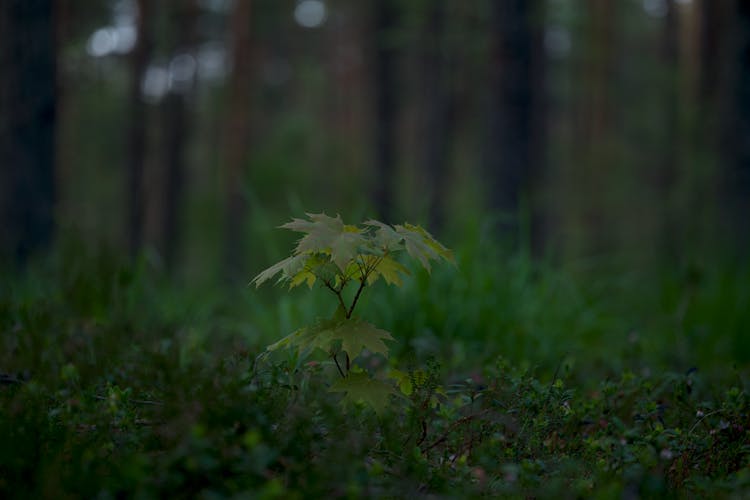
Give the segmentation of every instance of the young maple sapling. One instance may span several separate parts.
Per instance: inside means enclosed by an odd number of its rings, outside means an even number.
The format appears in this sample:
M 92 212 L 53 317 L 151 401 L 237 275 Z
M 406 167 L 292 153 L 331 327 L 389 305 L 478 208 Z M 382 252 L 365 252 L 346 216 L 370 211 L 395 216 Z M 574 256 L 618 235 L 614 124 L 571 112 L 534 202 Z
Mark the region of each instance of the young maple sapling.
M 403 275 L 409 275 L 408 269 L 395 259 L 395 255 L 404 251 L 430 272 L 432 260 L 445 260 L 453 262 L 452 253 L 420 226 L 407 224 L 391 226 L 376 220 L 365 221 L 361 226 L 344 224 L 340 216 L 332 217 L 322 214 L 307 214 L 309 220 L 294 219 L 280 227 L 304 234 L 291 255 L 258 274 L 252 281 L 256 287 L 280 274 L 277 283 L 288 283 L 290 289 L 305 283 L 311 290 L 316 282 L 335 296 L 338 306 L 332 318 L 319 320 L 311 325 L 302 328 L 266 348 L 268 352 L 283 348 L 294 349 L 303 354 L 319 349 L 329 354 L 336 366 L 341 379 L 331 387 L 332 391 L 345 393 L 345 399 L 363 400 L 377 410 L 384 408 L 393 389 L 390 385 L 373 379 L 366 373 L 353 368 L 350 362 L 366 350 L 388 357 L 388 348 L 383 340 L 393 340 L 391 334 L 353 315 L 364 289 L 382 278 L 387 284 L 401 286 Z M 350 283 L 356 286 L 353 298 L 347 303 L 344 291 Z M 339 362 L 339 355 L 343 352 L 345 357 L 344 369 Z

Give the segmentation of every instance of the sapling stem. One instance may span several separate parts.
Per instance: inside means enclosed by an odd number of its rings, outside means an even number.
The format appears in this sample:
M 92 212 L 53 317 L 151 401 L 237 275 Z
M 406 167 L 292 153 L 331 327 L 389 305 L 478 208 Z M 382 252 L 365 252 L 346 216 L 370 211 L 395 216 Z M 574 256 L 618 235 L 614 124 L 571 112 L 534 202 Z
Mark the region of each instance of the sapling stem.
M 351 305 L 348 311 L 347 312 L 346 317 L 348 320 L 351 316 L 363 289 L 366 285 L 366 280 L 362 279 L 360 283 L 360 285 L 358 289 Z
M 342 378 L 346 378 L 339 364 L 335 353 L 332 353 L 332 357 L 335 363 L 339 373 L 340 374 Z M 348 356 L 347 359 L 348 361 Z
M 324 284 L 329 290 L 337 296 L 340 305 L 343 310 L 346 311 L 347 309 L 342 297 L 341 290 L 337 290 L 333 287 L 329 281 L 325 281 Z M 345 317 L 349 318 L 350 313 Z

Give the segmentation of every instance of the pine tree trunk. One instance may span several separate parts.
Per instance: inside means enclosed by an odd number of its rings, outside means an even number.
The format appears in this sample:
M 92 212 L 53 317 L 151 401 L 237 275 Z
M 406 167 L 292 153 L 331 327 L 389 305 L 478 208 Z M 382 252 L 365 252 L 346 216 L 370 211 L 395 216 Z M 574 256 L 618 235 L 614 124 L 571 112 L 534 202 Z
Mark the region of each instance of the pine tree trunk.
M 439 233 L 445 221 L 446 186 L 455 118 L 455 95 L 451 76 L 455 65 L 446 37 L 446 16 L 448 7 L 445 0 L 434 0 L 428 8 L 422 51 L 422 69 L 421 74 L 423 78 L 421 93 L 424 107 L 422 129 L 422 161 L 429 199 L 428 206 L 429 227 L 432 232 Z
M 673 216 L 672 200 L 675 194 L 677 175 L 679 148 L 679 84 L 680 68 L 678 31 L 679 33 L 679 21 L 677 7 L 673 0 L 667 0 L 667 12 L 663 22 L 661 42 L 661 53 L 662 69 L 664 73 L 662 81 L 663 89 L 664 140 L 663 147 L 663 156 L 657 172 L 656 186 L 658 191 L 661 216 L 659 232 L 661 240 L 661 249 L 667 259 L 671 260 L 675 258 L 678 249 L 677 222 Z
M 0 3 L 0 106 L 0 222 L 2 226 L 0 237 L 0 251 L 17 262 L 23 262 L 34 253 L 48 247 L 52 242 L 54 234 L 54 210 L 56 198 L 55 173 L 55 138 L 57 121 L 56 96 L 56 30 L 52 0 L 5 0 Z
M 228 99 L 226 103 L 224 157 L 225 168 L 224 177 L 225 227 L 225 275 L 231 281 L 239 281 L 243 273 L 244 249 L 244 224 L 246 208 L 246 201 L 243 193 L 244 173 L 248 157 L 247 141 L 250 137 L 250 99 L 253 77 L 251 22 L 252 4 L 250 0 L 236 2 L 230 22 L 232 69 L 228 86 Z
M 374 8 L 374 68 L 375 120 L 375 184 L 373 196 L 375 207 L 382 221 L 393 222 L 394 212 L 394 189 L 396 169 L 397 103 L 397 51 L 393 41 L 392 33 L 397 21 L 397 7 L 393 0 L 375 0 Z
M 130 57 L 130 64 L 131 78 L 129 91 L 130 111 L 130 121 L 128 133 L 127 179 L 128 221 L 127 227 L 128 245 L 131 257 L 135 257 L 142 248 L 144 231 L 144 219 L 145 205 L 143 179 L 144 175 L 144 165 L 146 157 L 147 111 L 145 102 L 143 101 L 141 87 L 152 52 L 151 7 L 152 3 L 148 0 L 137 0 L 137 38 L 136 45 Z
M 543 171 L 545 133 L 544 106 L 544 55 L 541 43 L 541 28 L 540 3 L 535 1 L 510 0 L 492 2 L 491 21 L 488 116 L 488 135 L 485 153 L 485 170 L 490 183 L 490 207 L 502 217 L 500 233 L 513 238 L 519 234 L 521 210 L 525 209 L 532 212 L 532 226 L 538 212 L 531 199 L 534 181 Z
M 190 115 L 187 101 L 195 83 L 194 76 L 192 81 L 180 81 L 178 87 L 171 90 L 163 102 L 164 163 L 166 170 L 164 190 L 163 225 L 163 249 L 164 259 L 170 270 L 175 268 L 181 239 L 180 216 L 183 203 L 183 195 L 186 178 L 187 163 L 186 152 L 190 127 Z M 193 0 L 179 0 L 172 8 L 176 32 L 172 53 L 174 62 L 178 57 L 192 57 L 197 8 Z
M 733 69 L 729 92 L 732 105 L 727 112 L 722 115 L 726 117 L 725 127 L 726 149 L 729 156 L 723 182 L 724 201 L 727 207 L 727 218 L 730 222 L 731 233 L 744 250 L 750 245 L 750 74 L 750 4 L 743 0 L 735 0 L 734 27 L 732 34 L 731 68 Z

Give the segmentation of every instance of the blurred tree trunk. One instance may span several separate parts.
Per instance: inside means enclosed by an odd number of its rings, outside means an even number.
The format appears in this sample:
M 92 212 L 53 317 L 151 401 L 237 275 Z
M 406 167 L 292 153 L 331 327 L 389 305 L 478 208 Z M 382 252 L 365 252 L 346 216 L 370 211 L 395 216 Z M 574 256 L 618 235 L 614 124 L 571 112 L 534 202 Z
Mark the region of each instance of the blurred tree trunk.
M 717 118 L 714 114 L 714 108 L 719 107 L 718 100 L 723 79 L 726 73 L 725 68 L 726 60 L 724 56 L 727 52 L 727 36 L 729 32 L 728 19 L 726 8 L 727 3 L 715 0 L 701 0 L 700 6 L 701 40 L 699 51 L 700 71 L 698 82 L 698 90 L 702 114 L 712 122 Z
M 374 65 L 375 123 L 375 177 L 373 197 L 375 208 L 383 221 L 393 222 L 394 212 L 394 189 L 396 168 L 397 129 L 397 97 L 398 93 L 397 78 L 397 49 L 392 36 L 398 20 L 398 8 L 394 0 L 374 0 Z
M 253 48 L 251 30 L 252 1 L 236 1 L 230 20 L 230 44 L 232 68 L 228 86 L 228 98 L 225 104 L 224 156 L 225 170 L 224 180 L 225 212 L 225 275 L 231 282 L 241 279 L 243 268 L 244 247 L 243 243 L 246 203 L 243 191 L 244 171 L 248 157 L 247 143 L 250 136 L 250 102 L 253 77 L 253 70 L 251 58 Z
M 422 50 L 422 96 L 424 108 L 422 130 L 422 163 L 427 182 L 429 227 L 431 231 L 439 233 L 445 221 L 445 207 L 447 192 L 447 173 L 450 157 L 452 139 L 454 134 L 455 107 L 456 105 L 452 77 L 455 67 L 455 62 L 447 39 L 445 23 L 447 6 L 445 0 L 434 0 L 428 6 Z
M 656 180 L 661 211 L 660 234 L 662 250 L 668 259 L 673 259 L 676 255 L 678 245 L 676 231 L 677 223 L 672 214 L 672 201 L 675 192 L 677 175 L 677 167 L 679 151 L 679 83 L 680 71 L 679 48 L 679 22 L 677 6 L 673 0 L 666 1 L 667 11 L 663 21 L 661 37 L 661 58 L 663 71 L 664 135 L 663 154 L 661 165 L 657 168 L 658 176 Z
M 732 70 L 729 88 L 729 98 L 732 104 L 723 115 L 726 119 L 725 126 L 725 149 L 729 156 L 723 182 L 724 201 L 728 209 L 727 217 L 733 237 L 745 248 L 750 244 L 750 3 L 744 0 L 735 0 L 734 21 L 734 28 L 731 33 L 732 43 L 730 66 Z
M 131 78 L 129 91 L 130 111 L 130 119 L 128 135 L 127 171 L 128 207 L 128 244 L 131 257 L 135 257 L 141 249 L 143 243 L 145 202 L 143 180 L 146 155 L 147 117 L 146 105 L 142 97 L 141 85 L 144 79 L 153 48 L 151 21 L 153 13 L 150 8 L 153 4 L 148 0 L 137 0 L 137 18 L 136 25 L 137 37 L 136 44 L 130 58 L 130 64 Z
M 531 217 L 531 229 L 535 247 L 541 247 L 540 212 L 532 193 L 537 177 L 542 175 L 545 150 L 544 89 L 544 51 L 542 42 L 543 30 L 540 1 L 509 0 L 492 2 L 490 23 L 489 116 L 488 131 L 489 135 L 485 155 L 485 167 L 490 184 L 490 207 L 502 216 L 501 233 L 513 237 L 518 236 L 521 210 L 529 210 Z
M 606 139 L 612 122 L 612 106 L 611 102 L 613 65 L 615 61 L 614 45 L 615 21 L 612 0 L 589 0 L 587 4 L 589 8 L 589 16 L 586 27 L 586 36 L 587 50 L 584 73 L 585 84 L 583 127 L 581 137 L 586 143 L 586 150 L 590 153 L 596 154 L 597 150 Z
M 0 3 L 0 117 L 0 230 L 0 253 L 5 253 L 18 262 L 23 262 L 33 253 L 50 246 L 54 235 L 54 209 L 56 198 L 55 175 L 56 93 L 56 30 L 52 0 L 5 0 Z
M 729 235 L 729 239 L 747 246 L 750 242 L 750 133 L 750 40 L 750 5 L 745 0 L 731 0 L 727 1 L 703 0 L 700 5 L 701 22 L 700 67 L 698 82 L 698 95 L 702 127 L 700 127 L 701 143 L 718 152 L 716 160 L 720 166 L 716 194 L 720 210 L 721 229 Z
M 72 125 L 68 117 L 69 113 L 70 90 L 74 83 L 64 66 L 58 64 L 56 106 L 55 175 L 56 217 L 58 221 L 65 221 L 69 220 L 66 208 L 66 190 L 70 189 L 72 163 L 71 159 L 74 149 L 67 138 Z M 73 9 L 72 0 L 55 0 L 54 6 L 56 46 L 58 62 L 64 60 L 64 49 L 71 41 L 73 37 Z
M 181 237 L 180 224 L 180 213 L 182 206 L 186 172 L 186 150 L 190 126 L 190 115 L 188 109 L 187 99 L 195 83 L 195 60 L 193 55 L 194 35 L 197 13 L 197 7 L 194 0 L 182 0 L 170 4 L 171 17 L 174 21 L 175 31 L 170 72 L 172 79 L 172 87 L 163 102 L 164 163 L 166 170 L 164 189 L 163 253 L 166 264 L 170 269 L 174 269 Z
M 612 171 L 605 167 L 611 164 L 616 153 L 611 140 L 615 132 L 614 108 L 612 104 L 614 72 L 616 60 L 615 46 L 617 31 L 616 1 L 612 0 L 588 0 L 582 36 L 580 69 L 576 78 L 577 87 L 581 89 L 577 98 L 574 111 L 577 122 L 575 129 L 575 141 L 572 170 L 569 191 L 576 194 L 575 198 L 568 200 L 576 213 L 570 229 L 578 236 L 571 241 L 574 253 L 598 251 L 610 248 L 614 240 L 614 229 L 607 223 L 611 192 L 606 189 Z

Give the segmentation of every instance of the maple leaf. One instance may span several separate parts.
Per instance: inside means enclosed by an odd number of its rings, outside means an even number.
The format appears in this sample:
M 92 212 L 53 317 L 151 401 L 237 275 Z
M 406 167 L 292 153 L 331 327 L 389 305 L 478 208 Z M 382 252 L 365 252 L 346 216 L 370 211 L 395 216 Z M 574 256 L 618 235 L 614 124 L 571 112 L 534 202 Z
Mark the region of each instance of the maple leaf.
M 310 290 L 313 286 L 317 278 L 315 274 L 306 268 L 296 274 L 290 281 L 289 286 L 290 289 L 300 285 L 306 282 Z
M 263 283 L 271 279 L 277 274 L 281 272 L 282 274 L 278 281 L 279 282 L 283 281 L 297 274 L 303 267 L 308 255 L 293 255 L 275 264 L 261 272 L 250 282 L 253 283 L 258 287 Z
M 279 227 L 306 234 L 299 241 L 295 250 L 296 254 L 317 252 L 330 254 L 332 260 L 341 271 L 345 271 L 348 263 L 356 257 L 359 247 L 366 242 L 360 230 L 355 226 L 345 225 L 338 214 L 335 218 L 322 214 L 306 214 L 311 220 L 295 219 Z
M 403 237 L 406 249 L 410 256 L 417 259 L 428 272 L 431 270 L 430 260 L 439 260 L 441 257 L 452 262 L 453 260 L 452 252 L 445 247 L 436 240 L 425 230 L 419 226 L 406 223 L 403 225 L 396 225 L 395 229 L 398 234 Z
M 330 261 L 329 257 L 323 254 L 311 254 L 307 256 L 301 269 L 294 275 L 290 277 L 289 289 L 293 288 L 306 282 L 311 290 L 317 279 L 327 280 L 328 273 L 325 272 L 326 266 Z
M 385 356 L 388 356 L 388 348 L 382 340 L 394 340 L 390 333 L 384 330 L 380 329 L 369 323 L 356 319 L 349 319 L 341 322 L 335 329 L 332 334 L 332 340 L 341 340 L 342 346 L 342 350 L 346 351 L 352 358 L 358 356 L 363 348 L 375 353 L 379 353 Z
M 387 256 L 377 257 L 379 256 L 365 256 L 363 258 L 365 265 L 372 268 L 367 281 L 368 285 L 372 285 L 381 276 L 387 284 L 401 286 L 402 282 L 400 274 L 410 275 L 409 270 L 399 262 Z
M 381 415 L 384 413 L 389 403 L 389 395 L 395 395 L 395 391 L 391 385 L 376 379 L 370 378 L 365 372 L 350 372 L 347 377 L 337 380 L 329 389 L 330 392 L 340 392 L 344 393 L 344 401 L 355 403 L 362 402 L 368 405 Z
M 333 335 L 336 327 L 340 321 L 336 319 L 330 319 L 326 320 L 318 319 L 316 323 L 308 327 L 304 327 L 290 334 L 273 344 L 267 346 L 266 351 L 274 351 L 279 349 L 290 348 L 296 349 L 301 352 L 318 348 L 327 352 L 333 339 Z
M 357 357 L 364 349 L 387 356 L 388 348 L 383 340 L 394 340 L 390 333 L 358 319 L 342 319 L 338 316 L 331 319 L 319 320 L 313 325 L 298 330 L 267 347 L 267 351 L 272 351 L 284 348 L 293 348 L 301 352 L 319 349 L 329 353 L 334 347 L 334 343 L 341 342 L 341 350 L 346 351 L 351 358 Z
M 369 220 L 364 223 L 364 225 L 377 228 L 375 232 L 374 243 L 379 247 L 386 250 L 396 250 L 401 248 L 400 244 L 403 239 L 403 236 L 399 234 L 389 225 L 376 220 Z

